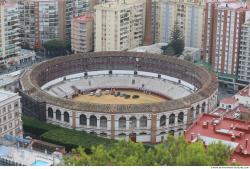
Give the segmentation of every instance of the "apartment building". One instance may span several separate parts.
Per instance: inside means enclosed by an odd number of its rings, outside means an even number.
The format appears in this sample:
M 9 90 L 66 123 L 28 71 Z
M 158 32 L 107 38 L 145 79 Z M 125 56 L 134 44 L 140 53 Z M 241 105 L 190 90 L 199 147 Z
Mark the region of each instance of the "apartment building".
M 207 3 L 206 14 L 206 18 L 204 42 L 203 55 L 205 61 L 211 64 L 214 71 L 224 76 L 229 75 L 237 75 L 238 63 L 238 57 L 240 46 L 240 41 L 242 26 L 245 20 L 246 12 L 250 11 L 250 8 L 246 4 L 236 1 L 226 1 L 214 2 L 212 1 Z
M 143 44 L 145 28 L 145 15 L 146 5 L 145 0 L 131 0 L 123 1 L 125 0 L 120 0 L 116 2 L 101 3 L 101 4 L 95 6 L 95 17 L 96 21 L 95 30 L 95 51 L 122 51 L 137 47 Z
M 20 35 L 19 31 L 20 31 L 19 25 L 18 12 L 18 5 L 15 3 L 7 3 L 3 1 L 4 2 L 0 2 L 0 64 L 11 64 L 15 62 L 15 58 L 19 55 L 20 51 Z
M 238 78 L 238 81 L 239 79 L 242 83 L 247 84 L 250 82 L 250 12 L 247 12 L 246 15 L 245 19 L 245 23 L 242 26 L 240 42 L 239 57 Z
M 89 11 L 89 2 L 92 0 L 66 0 L 59 6 L 65 6 L 65 39 L 66 41 L 70 41 L 71 37 L 71 22 L 74 16 L 79 16 L 85 12 Z
M 72 31 L 71 36 L 71 45 L 72 49 L 75 53 L 82 52 L 89 52 L 94 50 L 94 18 L 93 13 L 87 13 L 81 16 L 75 17 L 74 17 L 72 21 L 71 28 Z
M 160 17 L 159 10 L 159 0 L 152 0 L 152 39 L 153 43 L 158 43 L 160 38 L 159 37 L 159 15 Z
M 171 33 L 173 29 L 175 24 L 182 30 L 184 37 L 186 47 L 202 48 L 203 34 L 204 23 L 205 15 L 205 0 L 156 0 L 153 2 L 156 13 L 154 17 L 156 17 L 155 22 L 155 27 L 154 31 L 156 35 L 155 36 L 155 41 L 160 42 L 169 43 L 171 39 Z M 158 24 L 157 22 L 158 19 Z
M 71 37 L 71 21 L 74 16 L 78 16 L 82 13 L 88 11 L 89 4 L 89 0 L 30 0 L 19 0 L 19 8 L 21 28 L 21 32 L 23 41 L 23 45 L 32 48 L 42 48 L 43 44 L 49 40 L 56 39 L 60 39 L 66 41 L 70 41 Z
M 20 96 L 16 93 L 12 93 L 7 91 L 1 90 L 0 91 L 0 137 L 2 137 L 6 134 L 9 134 L 14 136 L 18 136 L 22 137 L 23 132 L 22 128 L 21 113 L 21 109 Z

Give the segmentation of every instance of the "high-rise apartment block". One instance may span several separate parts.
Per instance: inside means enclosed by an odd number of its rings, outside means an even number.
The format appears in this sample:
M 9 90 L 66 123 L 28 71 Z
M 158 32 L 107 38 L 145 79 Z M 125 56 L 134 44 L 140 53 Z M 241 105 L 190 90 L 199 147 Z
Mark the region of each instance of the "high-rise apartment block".
M 154 13 L 155 21 L 154 25 L 155 29 L 153 29 L 157 35 L 155 35 L 155 42 L 162 42 L 169 43 L 171 38 L 171 33 L 174 28 L 175 24 L 182 30 L 185 42 L 185 46 L 188 47 L 202 48 L 203 34 L 204 23 L 205 15 L 205 0 L 160 0 L 156 1 L 156 0 L 153 3 L 155 11 Z
M 238 80 L 239 80 L 243 83 L 248 84 L 250 81 L 250 12 L 247 12 L 246 15 L 245 22 L 242 26 L 240 44 L 239 60 L 238 75 Z
M 76 53 L 81 52 L 89 52 L 94 50 L 94 17 L 92 13 L 87 13 L 83 15 L 73 18 L 71 26 L 71 46 L 72 50 Z
M 19 56 L 20 50 L 20 27 L 18 15 L 18 5 L 15 3 L 9 3 L 1 2 L 0 0 L 0 64 L 13 63 L 15 62 L 15 57 Z
M 96 26 L 95 33 L 95 51 L 121 51 L 130 49 L 139 46 L 143 44 L 145 28 L 145 15 L 146 5 L 145 0 L 120 0 L 115 2 L 102 3 L 95 6 L 95 15 L 96 23 L 95 28 Z
M 23 134 L 21 116 L 21 108 L 20 97 L 18 94 L 9 92 L 7 91 L 0 90 L 0 137 L 2 137 L 7 134 L 9 134 L 13 136 L 18 136 L 22 137 Z
M 250 8 L 246 4 L 236 1 L 228 1 L 222 2 L 214 1 L 216 2 L 210 1 L 212 2 L 207 2 L 206 7 L 206 12 L 205 29 L 203 54 L 205 62 L 211 63 L 213 70 L 221 74 L 228 75 L 237 75 L 238 63 L 240 46 L 240 42 L 242 26 L 244 24 L 246 12 L 250 11 Z
M 56 39 L 60 39 L 66 41 L 70 41 L 71 37 L 71 21 L 74 16 L 78 16 L 82 13 L 88 11 L 89 4 L 89 0 L 29 0 L 19 0 L 19 9 L 22 34 L 23 44 L 27 45 L 31 48 L 41 48 L 45 42 L 49 40 Z

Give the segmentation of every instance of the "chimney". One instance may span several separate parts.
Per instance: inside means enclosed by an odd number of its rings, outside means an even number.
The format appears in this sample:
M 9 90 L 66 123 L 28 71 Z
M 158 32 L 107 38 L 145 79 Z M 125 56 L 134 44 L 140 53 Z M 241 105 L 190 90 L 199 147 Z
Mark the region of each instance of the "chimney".
M 235 136 L 236 135 L 232 134 L 231 139 L 233 141 L 235 141 Z
M 240 140 L 242 138 L 242 134 L 244 133 L 240 132 L 239 134 Z
M 215 133 L 216 129 L 216 124 L 213 124 L 213 130 Z
M 191 133 L 191 141 L 193 141 L 195 133 Z
M 236 163 L 236 159 L 234 159 L 233 158 L 232 163 Z
M 203 122 L 203 128 L 206 129 L 208 128 L 208 122 Z
M 248 148 L 248 139 L 245 139 L 245 147 Z

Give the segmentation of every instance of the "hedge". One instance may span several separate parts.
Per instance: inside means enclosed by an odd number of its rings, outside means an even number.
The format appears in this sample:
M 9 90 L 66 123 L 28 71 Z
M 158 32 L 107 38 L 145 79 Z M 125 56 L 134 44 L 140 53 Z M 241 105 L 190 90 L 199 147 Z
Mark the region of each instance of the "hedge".
M 45 123 L 47 122 L 40 121 L 34 118 L 26 116 L 23 116 L 22 121 L 23 119 L 23 128 L 25 132 L 28 132 L 33 134 L 37 136 L 39 136 L 46 132 L 54 129 L 58 128 L 60 127 L 50 124 Z
M 116 141 L 114 140 L 98 137 L 96 135 L 90 134 L 84 132 L 78 131 L 71 129 L 62 128 L 58 128 L 58 129 L 51 130 L 41 135 L 41 139 L 52 143 L 62 145 L 66 147 L 67 147 L 67 149 L 77 148 L 79 146 L 83 146 L 87 151 L 88 152 L 92 146 L 100 145 L 101 144 L 107 147 L 110 147 Z
M 63 146 L 65 146 L 66 150 L 69 151 L 73 148 L 78 148 L 76 147 L 81 146 L 86 149 L 86 153 L 89 153 L 92 146 L 99 145 L 101 144 L 108 147 L 117 141 L 114 140 L 98 137 L 95 135 L 84 132 L 71 129 L 64 128 L 43 122 L 31 117 L 23 116 L 23 127 L 25 132 L 28 132 L 33 134 L 41 138 L 41 140 L 49 142 Z

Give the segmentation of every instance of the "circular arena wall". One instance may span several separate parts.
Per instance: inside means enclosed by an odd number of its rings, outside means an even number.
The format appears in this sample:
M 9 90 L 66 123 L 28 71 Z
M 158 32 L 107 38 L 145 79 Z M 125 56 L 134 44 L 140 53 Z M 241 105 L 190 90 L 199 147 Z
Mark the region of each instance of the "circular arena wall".
M 35 66 L 21 77 L 20 82 L 22 89 L 20 92 L 23 97 L 22 101 L 24 109 L 24 111 L 48 122 L 62 126 L 92 133 L 105 137 L 118 139 L 125 138 L 130 138 L 136 141 L 149 142 L 155 143 L 161 141 L 167 133 L 178 135 L 183 133 L 187 127 L 202 113 L 208 112 L 215 108 L 217 103 L 218 83 L 215 75 L 200 67 L 191 63 L 173 57 L 160 55 L 128 52 L 100 52 L 98 53 L 89 53 L 58 57 L 41 63 Z M 59 78 L 65 78 L 70 75 L 79 73 L 83 73 L 85 78 L 88 78 L 88 72 L 102 71 L 108 71 L 109 75 L 118 70 L 123 71 L 133 71 L 135 76 L 140 72 L 150 72 L 157 75 L 160 79 L 165 76 L 171 77 L 178 79 L 178 83 L 186 82 L 192 85 L 196 90 L 190 95 L 177 99 L 164 101 L 159 103 L 127 104 L 102 104 L 83 102 L 78 102 L 68 99 L 52 96 L 42 89 L 43 86 L 52 81 Z

